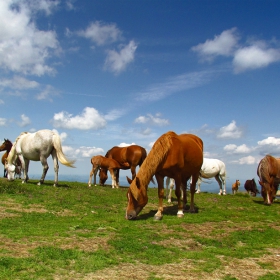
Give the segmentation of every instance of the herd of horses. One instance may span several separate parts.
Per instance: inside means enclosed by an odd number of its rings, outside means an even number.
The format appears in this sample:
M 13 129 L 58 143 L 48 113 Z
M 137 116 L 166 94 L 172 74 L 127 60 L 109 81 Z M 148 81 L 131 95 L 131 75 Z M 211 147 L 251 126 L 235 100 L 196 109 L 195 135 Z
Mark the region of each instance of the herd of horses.
M 159 203 L 154 219 L 159 221 L 163 216 L 164 182 L 165 177 L 171 182 L 169 195 L 171 199 L 171 192 L 174 186 L 178 204 L 177 216 L 181 218 L 186 210 L 187 198 L 186 192 L 188 180 L 190 184 L 190 203 L 189 212 L 195 212 L 194 201 L 194 194 L 200 192 L 200 185 L 203 179 L 215 178 L 220 188 L 219 195 L 226 194 L 226 170 L 225 165 L 221 160 L 203 158 L 203 141 L 194 134 L 183 134 L 177 135 L 174 131 L 169 131 L 158 138 L 148 154 L 143 147 L 136 145 L 125 147 L 114 147 L 107 152 L 105 156 L 95 156 L 91 158 L 92 168 L 87 186 L 91 187 L 92 175 L 96 186 L 96 176 L 99 170 L 99 184 L 104 185 L 108 177 L 108 169 L 111 176 L 113 188 L 119 188 L 119 169 L 130 169 L 132 178 L 126 178 L 130 185 L 127 192 L 126 219 L 131 220 L 135 219 L 148 202 L 148 196 L 147 191 L 149 182 L 155 177 L 157 182 Z M 58 185 L 58 178 L 59 162 L 69 167 L 74 167 L 74 161 L 67 159 L 63 152 L 59 135 L 51 130 L 40 130 L 34 133 L 23 132 L 17 138 L 13 144 L 7 138 L 0 147 L 0 151 L 6 151 L 2 158 L 4 166 L 4 176 L 10 181 L 14 180 L 16 173 L 23 173 L 22 183 L 28 182 L 28 169 L 30 161 L 41 161 L 43 172 L 38 185 L 43 184 L 49 167 L 46 159 L 51 155 L 53 160 L 55 173 L 54 186 Z M 267 155 L 260 162 L 257 169 L 257 173 L 261 187 L 261 193 L 265 204 L 270 205 L 275 198 L 280 180 L 280 159 Z M 246 181 L 244 188 L 254 196 L 259 192 L 254 179 Z M 235 194 L 240 184 L 239 179 L 232 185 L 232 190 Z M 141 167 L 136 175 L 136 166 Z

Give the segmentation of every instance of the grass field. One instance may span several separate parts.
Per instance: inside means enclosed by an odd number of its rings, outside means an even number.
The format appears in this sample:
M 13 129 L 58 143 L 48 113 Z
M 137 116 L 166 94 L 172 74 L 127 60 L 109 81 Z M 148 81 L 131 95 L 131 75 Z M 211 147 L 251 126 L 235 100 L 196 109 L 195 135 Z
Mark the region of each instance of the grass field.
M 28 184 L 23 184 L 18 180 L 14 182 L 8 182 L 4 179 L 0 179 L 0 279 L 146 279 L 150 280 L 163 279 L 254 279 L 265 280 L 280 279 L 280 226 L 279 222 L 280 202 L 276 201 L 272 206 L 265 206 L 261 198 L 253 198 L 246 194 L 219 196 L 217 194 L 203 193 L 195 195 L 196 214 L 185 213 L 183 219 L 176 218 L 177 204 L 174 196 L 171 205 L 166 202 L 163 220 L 154 222 L 153 217 L 157 209 L 157 189 L 148 189 L 149 202 L 135 221 L 125 221 L 126 195 L 127 188 L 114 189 L 99 186 L 88 188 L 86 183 L 70 182 L 60 182 L 58 188 L 52 187 L 52 180 L 41 186 L 37 186 L 35 181 L 31 180 Z

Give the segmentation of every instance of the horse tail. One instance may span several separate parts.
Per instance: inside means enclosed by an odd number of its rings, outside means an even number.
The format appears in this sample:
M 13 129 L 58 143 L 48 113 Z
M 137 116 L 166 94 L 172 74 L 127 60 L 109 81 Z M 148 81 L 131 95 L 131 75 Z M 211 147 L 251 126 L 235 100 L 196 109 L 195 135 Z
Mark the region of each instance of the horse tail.
M 75 162 L 75 160 L 70 161 L 70 160 L 67 159 L 62 150 L 61 142 L 60 138 L 58 134 L 53 134 L 53 142 L 54 148 L 56 151 L 58 159 L 60 162 L 60 163 L 69 167 L 76 167 L 73 165 Z

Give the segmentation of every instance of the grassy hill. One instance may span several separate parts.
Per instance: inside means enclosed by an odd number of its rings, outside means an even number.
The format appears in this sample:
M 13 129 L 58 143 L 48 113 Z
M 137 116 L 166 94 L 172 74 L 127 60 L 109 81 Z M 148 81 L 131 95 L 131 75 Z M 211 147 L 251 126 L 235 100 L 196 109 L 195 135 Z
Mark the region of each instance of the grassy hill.
M 177 204 L 174 196 L 171 205 L 166 202 L 163 220 L 153 221 L 158 201 L 156 187 L 148 190 L 149 202 L 135 221 L 125 221 L 126 197 L 127 188 L 114 189 L 99 186 L 88 188 L 86 183 L 70 182 L 59 182 L 58 188 L 52 187 L 52 181 L 48 181 L 42 186 L 37 186 L 35 180 L 23 185 L 19 180 L 10 183 L 4 179 L 0 179 L 0 279 L 146 279 L 150 280 L 161 279 L 280 279 L 280 226 L 279 222 L 280 204 L 277 200 L 271 207 L 263 204 L 262 198 L 253 198 L 243 193 L 235 195 L 218 196 L 217 194 L 203 193 L 195 195 L 196 214 L 185 213 L 183 219 L 176 218 Z

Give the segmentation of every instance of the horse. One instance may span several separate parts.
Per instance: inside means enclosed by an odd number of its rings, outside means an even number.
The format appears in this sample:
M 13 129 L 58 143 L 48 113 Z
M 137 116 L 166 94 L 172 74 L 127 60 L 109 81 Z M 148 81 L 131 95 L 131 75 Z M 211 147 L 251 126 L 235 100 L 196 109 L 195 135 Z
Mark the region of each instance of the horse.
M 238 191 L 240 185 L 240 181 L 238 180 L 236 180 L 236 182 L 232 184 L 232 194 L 236 194 Z
M 196 193 L 200 193 L 200 186 L 203 178 L 204 179 L 209 179 L 215 177 L 215 178 L 219 185 L 220 189 L 219 195 L 223 195 L 222 194 L 226 195 L 226 169 L 225 164 L 221 160 L 215 159 L 204 158 L 202 166 L 200 171 L 200 175 L 197 181 L 197 185 L 198 187 L 196 191 Z M 166 198 L 168 199 L 168 202 L 171 202 L 172 190 L 174 186 L 174 179 L 171 178 L 166 180 L 166 190 L 168 190 L 168 184 L 170 189 L 169 194 L 166 194 Z M 224 190 L 223 191 L 222 186 L 224 186 Z
M 257 190 L 257 186 L 254 178 L 251 180 L 246 180 L 245 184 L 244 185 L 245 190 L 248 192 L 249 195 L 251 193 L 252 196 L 256 196 L 258 192 L 259 193 L 260 193 L 258 189 Z
M 106 158 L 110 158 L 115 160 L 122 166 L 120 169 L 127 170 L 127 169 L 131 169 L 132 179 L 134 179 L 136 175 L 136 168 L 139 164 L 140 167 L 147 155 L 146 149 L 142 147 L 137 145 L 129 145 L 131 146 L 123 147 L 119 147 L 115 146 L 109 150 L 107 152 L 105 156 Z M 99 173 L 100 179 L 100 185 L 104 185 L 108 177 L 107 173 L 108 169 L 106 168 L 101 168 Z M 117 184 L 119 184 L 119 169 L 116 172 L 116 176 Z
M 148 202 L 147 187 L 154 174 L 158 184 L 158 193 L 159 203 L 158 210 L 154 217 L 155 220 L 159 220 L 163 218 L 164 177 L 167 176 L 175 179 L 176 187 L 176 194 L 178 202 L 178 208 L 177 217 L 184 217 L 183 209 L 185 209 L 187 200 L 186 195 L 186 185 L 188 180 L 192 177 L 192 183 L 190 187 L 191 197 L 190 208 L 189 212 L 195 212 L 194 203 L 194 196 L 196 183 L 198 179 L 203 161 L 203 141 L 198 137 L 191 134 L 185 134 L 177 135 L 174 131 L 169 131 L 157 139 L 138 172 L 136 176 L 133 180 L 127 177 L 127 179 L 130 185 L 127 192 L 127 197 L 128 201 L 125 215 L 126 219 L 131 220 L 135 219 L 140 212 Z M 183 204 L 181 200 L 181 187 L 183 191 Z
M 5 166 L 8 174 L 8 180 L 13 182 L 15 171 L 15 161 L 17 156 L 20 159 L 24 176 L 22 183 L 26 183 L 29 179 L 28 174 L 29 164 L 30 160 L 35 161 L 41 161 L 43 168 L 43 172 L 40 180 L 37 185 L 43 184 L 46 175 L 49 168 L 47 161 L 47 159 L 51 154 L 53 160 L 55 173 L 54 186 L 57 186 L 58 182 L 58 172 L 59 168 L 58 161 L 64 165 L 70 167 L 74 167 L 74 161 L 69 161 L 64 154 L 62 150 L 61 142 L 60 138 L 58 134 L 50 130 L 40 130 L 33 133 L 26 132 L 22 132 L 17 138 L 9 153 Z
M 259 182 L 261 186 L 261 194 L 264 200 L 264 204 L 270 205 L 272 204 L 277 192 L 279 183 L 280 183 L 280 158 L 276 158 L 270 155 L 266 155 L 259 163 L 259 164 L 257 168 L 257 174 L 259 178 Z
M 5 168 L 5 162 L 11 149 L 13 145 L 11 141 L 8 139 L 4 139 L 4 141 L 0 147 L 0 152 L 3 151 L 7 151 L 2 155 L 2 159 L 1 160 L 4 167 L 4 178 L 7 178 L 7 172 Z M 19 176 L 20 179 L 21 177 L 21 163 L 19 159 L 17 157 L 16 161 L 16 165 L 15 174 Z
M 101 155 L 96 155 L 98 156 L 93 156 L 91 159 L 92 168 L 89 179 L 88 186 L 91 187 L 92 179 L 93 174 L 94 176 L 94 184 L 96 187 L 96 175 L 99 169 L 102 168 L 109 170 L 110 173 L 112 178 L 112 188 L 119 188 L 119 185 L 116 179 L 116 173 L 118 169 L 129 167 L 129 163 L 123 163 L 122 165 L 117 162 L 116 160 L 109 158 L 107 158 Z

